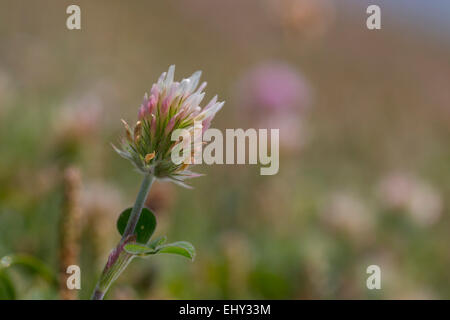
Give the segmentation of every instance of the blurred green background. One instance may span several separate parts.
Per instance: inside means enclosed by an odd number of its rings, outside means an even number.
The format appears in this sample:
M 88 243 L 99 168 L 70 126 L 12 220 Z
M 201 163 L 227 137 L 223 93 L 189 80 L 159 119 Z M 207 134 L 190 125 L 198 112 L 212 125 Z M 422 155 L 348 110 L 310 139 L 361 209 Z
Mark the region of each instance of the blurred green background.
M 81 8 L 82 30 L 69 32 L 66 27 L 66 8 L 72 1 L 47 1 L 1 0 L 0 9 L 0 257 L 0 298 L 34 299 L 89 298 L 109 252 L 120 238 L 114 223 L 121 211 L 133 203 L 141 179 L 128 162 L 116 155 L 109 144 L 117 142 L 122 133 L 121 117 L 133 123 L 143 95 L 171 63 L 177 66 L 175 78 L 179 80 L 201 69 L 208 84 L 206 100 L 216 94 L 227 103 L 212 124 L 218 128 L 280 128 L 280 170 L 276 176 L 259 176 L 259 165 L 205 165 L 194 168 L 207 176 L 190 181 L 193 191 L 157 182 L 147 201 L 158 217 L 157 235 L 166 234 L 170 240 L 188 240 L 194 244 L 198 252 L 194 263 L 170 254 L 133 262 L 106 296 L 111 299 L 362 299 L 383 299 L 450 298 L 450 202 L 450 26 L 438 18 L 450 10 L 442 0 L 431 3 L 370 1 L 382 7 L 382 30 L 369 31 L 366 27 L 368 1 L 286 0 L 75 1 Z M 56 282 L 65 259 L 81 266 L 82 288 L 78 293 L 61 293 Z M 366 289 L 366 267 L 376 263 L 382 271 L 382 290 Z M 72 225 L 61 224 L 63 213 L 72 209 L 78 214 Z M 62 245 L 61 235 L 74 233 L 76 241 Z M 10 266 L 11 257 L 20 260 Z

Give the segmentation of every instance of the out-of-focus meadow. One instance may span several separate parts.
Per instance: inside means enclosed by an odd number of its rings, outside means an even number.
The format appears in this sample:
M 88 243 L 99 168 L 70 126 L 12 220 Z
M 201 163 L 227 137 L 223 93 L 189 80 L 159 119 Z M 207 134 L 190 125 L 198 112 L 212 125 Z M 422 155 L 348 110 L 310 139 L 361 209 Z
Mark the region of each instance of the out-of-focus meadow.
M 66 9 L 71 1 L 34 1 L 2 0 L 0 4 L 0 257 L 0 298 L 27 299 L 89 298 L 111 248 L 120 239 L 114 223 L 122 210 L 133 204 L 141 179 L 128 162 L 116 155 L 111 147 L 122 134 L 121 118 L 133 123 L 143 95 L 170 64 L 176 64 L 178 80 L 201 68 L 210 99 L 216 92 L 226 103 L 213 122 L 215 128 L 280 128 L 280 170 L 276 176 L 260 176 L 258 165 L 202 165 L 194 169 L 207 175 L 190 181 L 193 191 L 158 182 L 152 189 L 147 202 L 158 218 L 157 234 L 166 234 L 172 240 L 188 240 L 195 245 L 198 254 L 194 262 L 172 255 L 134 261 L 112 288 L 107 299 L 236 299 L 259 298 L 286 299 L 334 298 L 450 298 L 450 58 L 449 27 L 408 21 L 408 10 L 383 7 L 384 1 L 371 1 L 382 6 L 382 30 L 369 32 L 366 27 L 366 2 L 354 1 L 281 0 L 77 1 L 82 13 L 82 31 L 66 30 Z M 81 291 L 72 293 L 58 288 L 58 274 L 65 264 L 79 264 L 82 274 Z M 366 267 L 373 264 L 381 266 L 382 290 L 366 289 Z

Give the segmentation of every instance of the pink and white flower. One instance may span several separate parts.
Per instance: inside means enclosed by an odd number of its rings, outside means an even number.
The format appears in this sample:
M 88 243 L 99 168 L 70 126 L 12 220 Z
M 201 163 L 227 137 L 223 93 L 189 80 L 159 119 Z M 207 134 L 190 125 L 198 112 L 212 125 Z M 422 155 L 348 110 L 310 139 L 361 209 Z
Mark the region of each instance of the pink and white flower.
M 171 159 L 171 153 L 174 147 L 179 141 L 171 141 L 171 135 L 174 130 L 179 129 L 193 130 L 195 123 L 201 122 L 204 130 L 208 128 L 215 115 L 223 106 L 225 102 L 218 102 L 216 95 L 203 109 L 200 105 L 205 95 L 203 91 L 206 86 L 206 81 L 199 86 L 201 71 L 194 72 L 191 77 L 184 79 L 179 82 L 174 81 L 175 66 L 171 65 L 168 71 L 163 73 L 152 87 L 149 94 L 146 93 L 138 112 L 138 120 L 133 129 L 123 120 L 127 136 L 122 142 L 121 149 L 114 147 L 121 156 L 131 161 L 138 170 L 143 173 L 152 173 L 157 179 L 167 179 L 179 184 L 186 186 L 183 181 L 188 178 L 199 176 L 188 170 L 188 166 L 184 164 L 174 164 Z

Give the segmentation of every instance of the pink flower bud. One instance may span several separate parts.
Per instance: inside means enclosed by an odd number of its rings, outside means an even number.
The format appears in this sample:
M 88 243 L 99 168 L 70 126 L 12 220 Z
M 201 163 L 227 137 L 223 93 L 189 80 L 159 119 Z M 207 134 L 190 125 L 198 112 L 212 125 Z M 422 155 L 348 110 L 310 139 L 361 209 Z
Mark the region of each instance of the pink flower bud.
M 152 113 L 152 118 L 150 126 L 150 131 L 152 136 L 155 136 L 156 130 L 156 118 Z
M 170 97 L 168 96 L 164 98 L 161 106 L 161 111 L 162 115 L 166 115 L 169 109 L 170 103 Z
M 139 107 L 138 115 L 138 119 L 140 120 L 144 118 L 145 114 L 145 109 L 144 105 L 141 105 L 140 109 Z
M 168 123 L 166 127 L 165 132 L 166 135 L 170 133 L 174 127 L 175 123 L 175 117 L 172 117 Z
M 208 129 L 209 129 L 211 122 L 214 116 L 215 115 L 211 116 L 207 118 L 202 121 L 202 133 L 203 133 Z
M 152 89 L 151 87 L 150 95 L 155 97 L 156 100 L 158 100 L 160 90 L 159 89 L 157 85 L 158 84 L 153 84 Z
M 151 95 L 148 102 L 147 107 L 147 111 L 148 115 L 151 115 L 153 112 L 157 103 L 157 100 L 154 95 Z

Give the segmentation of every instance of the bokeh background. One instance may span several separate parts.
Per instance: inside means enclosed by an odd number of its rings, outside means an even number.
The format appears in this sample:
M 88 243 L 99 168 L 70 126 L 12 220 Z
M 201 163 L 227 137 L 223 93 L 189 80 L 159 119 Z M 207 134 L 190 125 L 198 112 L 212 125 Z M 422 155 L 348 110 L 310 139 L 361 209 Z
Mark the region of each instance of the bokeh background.
M 194 244 L 198 252 L 194 263 L 177 256 L 165 255 L 133 262 L 108 293 L 109 299 L 366 299 L 450 299 L 450 147 L 450 6 L 448 1 L 267 0 L 91 1 L 49 1 L 1 0 L 0 5 L 0 260 L 0 299 L 32 299 L 89 298 L 110 250 L 119 238 L 114 224 L 120 212 L 134 202 L 141 178 L 109 145 L 122 135 L 121 117 L 133 123 L 143 95 L 170 64 L 177 64 L 176 80 L 202 69 L 209 99 L 216 93 L 227 102 L 212 124 L 218 128 L 280 128 L 280 170 L 276 176 L 259 176 L 259 166 L 244 165 L 200 166 L 195 170 L 207 175 L 192 181 L 193 191 L 157 182 L 146 201 L 158 217 L 157 235 L 166 234 L 170 240 L 188 240 Z M 81 265 L 82 290 L 69 292 L 59 288 L 60 270 L 70 263 Z M 82 31 L 66 30 L 66 7 L 74 2 L 81 7 Z M 366 29 L 367 4 L 379 4 L 382 11 L 382 29 L 374 32 Z M 373 264 L 381 266 L 382 290 L 366 289 L 366 267 Z

